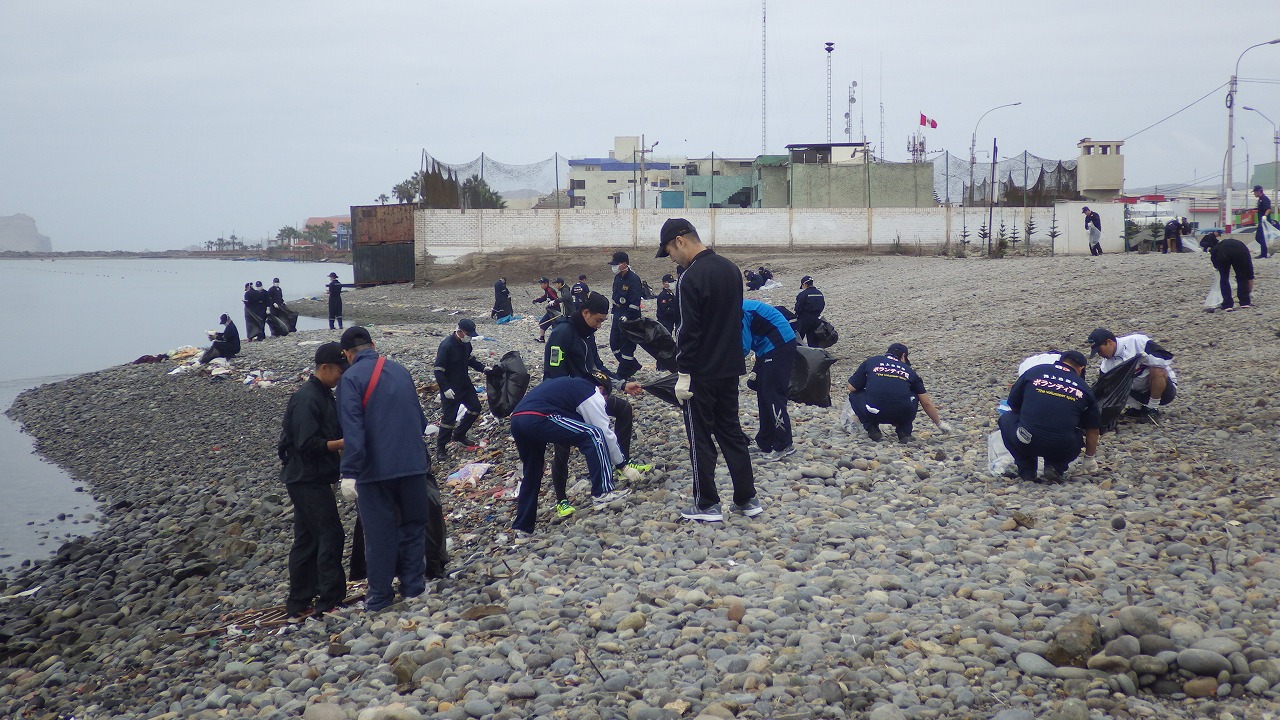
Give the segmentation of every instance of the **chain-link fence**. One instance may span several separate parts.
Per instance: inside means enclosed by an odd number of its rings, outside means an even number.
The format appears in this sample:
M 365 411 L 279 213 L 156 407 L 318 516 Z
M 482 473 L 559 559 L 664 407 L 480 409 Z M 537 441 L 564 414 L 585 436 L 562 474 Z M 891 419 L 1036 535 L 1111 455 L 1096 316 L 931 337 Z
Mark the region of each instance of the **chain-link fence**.
M 995 200 L 997 204 L 1021 205 L 1043 207 L 1053 205 L 1056 201 L 1081 199 L 1077 189 L 1077 160 L 1055 160 L 1036 156 L 1025 151 L 1018 155 L 999 160 L 995 165 Z M 971 162 L 945 151 L 942 156 L 934 159 L 935 196 L 939 203 L 978 206 L 990 204 L 992 199 L 992 162 Z

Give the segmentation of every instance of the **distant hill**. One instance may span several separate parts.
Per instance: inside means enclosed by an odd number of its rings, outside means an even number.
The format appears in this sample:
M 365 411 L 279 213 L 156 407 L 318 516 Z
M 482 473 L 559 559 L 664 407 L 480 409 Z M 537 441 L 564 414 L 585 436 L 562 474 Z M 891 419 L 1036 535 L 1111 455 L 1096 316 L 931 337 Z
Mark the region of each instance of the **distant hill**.
M 0 216 L 0 251 L 23 252 L 52 252 L 52 246 L 50 238 L 39 233 L 34 218 L 24 214 L 18 214 L 9 216 Z

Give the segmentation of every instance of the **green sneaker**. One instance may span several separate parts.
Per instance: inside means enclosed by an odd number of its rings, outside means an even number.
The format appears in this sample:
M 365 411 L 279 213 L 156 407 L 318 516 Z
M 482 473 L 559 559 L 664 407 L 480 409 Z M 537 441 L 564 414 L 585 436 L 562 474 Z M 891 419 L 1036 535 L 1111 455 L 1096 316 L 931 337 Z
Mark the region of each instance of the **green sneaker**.
M 575 508 L 570 504 L 568 500 L 562 500 L 557 503 L 555 507 L 557 513 L 559 517 L 567 517 L 575 513 Z
M 653 465 L 634 461 L 630 461 L 625 465 L 642 473 L 648 472 L 653 469 Z

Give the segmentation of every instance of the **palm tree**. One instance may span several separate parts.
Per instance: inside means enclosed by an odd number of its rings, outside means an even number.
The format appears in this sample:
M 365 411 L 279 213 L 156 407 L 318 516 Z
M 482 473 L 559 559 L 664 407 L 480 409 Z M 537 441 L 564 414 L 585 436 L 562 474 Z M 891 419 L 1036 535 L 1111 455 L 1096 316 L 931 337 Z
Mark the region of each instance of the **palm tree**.
M 226 239 L 219 237 L 214 243 L 217 251 L 222 252 L 226 247 Z
M 376 199 L 377 202 L 382 205 L 385 205 L 390 199 L 388 195 L 382 192 Z
M 207 251 L 211 251 L 213 250 L 214 242 L 212 241 L 206 241 L 204 244 L 206 252 Z
M 418 186 L 411 179 L 400 182 L 393 187 L 393 194 L 397 199 L 399 203 L 412 203 L 417 196 L 418 190 Z

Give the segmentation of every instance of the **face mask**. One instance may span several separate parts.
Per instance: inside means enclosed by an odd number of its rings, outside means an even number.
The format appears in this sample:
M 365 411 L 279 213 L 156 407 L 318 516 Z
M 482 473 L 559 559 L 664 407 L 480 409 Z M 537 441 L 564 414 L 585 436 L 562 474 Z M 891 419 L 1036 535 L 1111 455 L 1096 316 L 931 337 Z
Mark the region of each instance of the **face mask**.
M 610 265 L 611 270 L 613 274 L 617 275 L 620 271 L 620 265 Z

